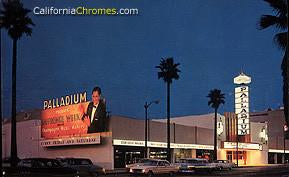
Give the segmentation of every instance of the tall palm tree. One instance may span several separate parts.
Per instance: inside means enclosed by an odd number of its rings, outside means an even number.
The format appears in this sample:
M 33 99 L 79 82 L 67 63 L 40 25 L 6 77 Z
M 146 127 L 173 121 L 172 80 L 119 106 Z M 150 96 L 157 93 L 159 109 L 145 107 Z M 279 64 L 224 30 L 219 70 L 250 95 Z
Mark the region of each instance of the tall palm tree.
M 0 19 L 1 24 L 0 25 L 1 29 L 4 28 L 8 31 L 8 34 L 11 38 L 13 42 L 12 66 L 12 95 L 11 130 L 11 165 L 16 167 L 17 159 L 17 151 L 16 128 L 16 80 L 17 66 L 16 68 L 17 60 L 17 43 L 20 38 L 25 34 L 31 37 L 32 30 L 31 26 L 35 25 L 29 17 L 28 18 L 29 9 L 24 8 L 22 3 L 18 0 L 11 0 L 9 1 L 3 1 L 2 6 L 3 4 L 3 9 L 1 9 L 0 14 Z
M 283 81 L 283 99 L 284 111 L 285 119 L 287 123 L 288 126 L 289 124 L 289 71 L 289 61 L 287 53 L 288 51 L 287 39 L 288 35 L 288 22 L 287 24 L 288 16 L 288 1 L 286 0 L 263 0 L 269 4 L 269 5 L 273 10 L 273 15 L 262 15 L 259 21 L 259 26 L 261 31 L 262 30 L 270 27 L 274 27 L 278 32 L 274 35 L 274 40 L 276 44 L 284 53 L 284 55 L 281 66 Z
M 0 115 L 1 119 L 0 128 L 0 132 L 2 132 L 2 119 L 3 121 L 2 116 L 2 71 L 1 73 L 2 69 L 2 47 L 0 47 Z M 0 44 L 2 40 L 2 31 L 0 27 Z M 2 148 L 0 148 L 1 153 L 2 155 Z M 0 23 L 1 25 L 1 20 Z
M 218 109 L 221 104 L 225 104 L 225 97 L 223 93 L 221 93 L 221 90 L 215 89 L 212 90 L 211 89 L 207 97 L 209 98 L 208 105 L 212 107 L 213 108 L 215 113 L 214 124 L 214 156 L 214 160 L 217 160 L 217 113 Z
M 170 140 L 170 87 L 174 79 L 177 80 L 179 79 L 179 74 L 177 74 L 181 71 L 178 69 L 179 63 L 174 63 L 174 61 L 172 57 L 170 57 L 165 59 L 163 58 L 162 58 L 159 65 L 155 67 L 159 69 L 158 74 L 158 79 L 163 79 L 163 80 L 167 85 L 167 160 L 170 161 L 171 161 L 171 157 Z

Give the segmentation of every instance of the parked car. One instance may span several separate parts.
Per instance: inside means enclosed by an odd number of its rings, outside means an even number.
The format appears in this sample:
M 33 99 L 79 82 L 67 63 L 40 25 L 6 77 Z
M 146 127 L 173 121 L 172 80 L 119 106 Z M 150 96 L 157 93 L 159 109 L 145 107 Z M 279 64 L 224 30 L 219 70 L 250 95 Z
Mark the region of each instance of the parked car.
M 219 170 L 228 169 L 230 170 L 235 167 L 235 164 L 230 162 L 227 160 L 217 160 L 212 163 L 212 164 L 215 168 L 215 169 Z
M 2 161 L 2 167 L 10 167 L 11 163 L 11 158 L 9 157 L 5 157 L 7 158 L 3 158 Z M 16 163 L 19 163 L 21 159 L 20 160 L 17 156 Z
M 144 174 L 149 176 L 150 177 L 154 175 L 155 174 L 168 174 L 171 176 L 175 174 L 178 170 L 178 168 L 167 161 L 166 160 L 152 159 L 148 159 L 144 161 L 142 162 L 144 163 L 140 163 L 131 167 L 130 168 L 129 172 L 132 174 L 136 175 L 139 174 Z
M 215 169 L 213 165 L 206 159 L 198 158 L 182 158 L 184 159 L 180 159 L 178 163 L 175 164 L 179 167 L 178 168 L 180 173 L 192 173 L 201 171 L 202 172 L 208 172 L 210 173 L 214 171 Z
M 71 168 L 65 167 L 62 166 L 56 159 L 40 158 L 25 158 L 27 159 L 23 159 L 18 163 L 17 167 L 3 167 L 2 176 L 16 177 L 19 176 L 40 177 L 79 177 L 79 173 L 78 171 Z
M 140 160 L 136 163 L 128 164 L 126 164 L 126 169 L 129 171 L 130 168 L 141 165 L 144 163 L 145 163 L 151 159 L 145 158 L 142 159 L 138 159 Z
M 57 159 L 63 166 L 72 168 L 78 171 L 80 176 L 80 177 L 85 176 L 95 177 L 101 175 L 105 174 L 105 170 L 103 167 L 96 165 L 94 165 L 90 159 L 82 158 L 57 158 Z

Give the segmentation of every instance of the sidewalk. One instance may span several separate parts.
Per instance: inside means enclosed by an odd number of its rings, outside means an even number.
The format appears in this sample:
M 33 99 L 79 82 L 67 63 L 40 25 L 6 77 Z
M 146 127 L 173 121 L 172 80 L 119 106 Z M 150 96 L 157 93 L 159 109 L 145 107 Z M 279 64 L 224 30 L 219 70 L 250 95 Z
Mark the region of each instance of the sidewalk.
M 237 167 L 235 168 L 246 168 L 249 167 L 247 168 L 252 167 L 276 167 L 281 166 L 281 167 L 285 166 L 289 166 L 289 164 L 258 164 L 254 165 L 240 165 Z
M 119 168 L 111 170 L 106 170 L 106 174 L 120 174 L 127 173 L 127 169 L 125 168 Z
M 281 167 L 288 166 L 289 168 L 289 164 L 257 164 L 255 165 L 239 165 L 239 167 L 234 167 L 237 168 L 246 168 L 261 167 Z M 128 172 L 126 168 L 118 168 L 116 169 L 110 170 L 106 170 L 106 174 L 123 174 Z

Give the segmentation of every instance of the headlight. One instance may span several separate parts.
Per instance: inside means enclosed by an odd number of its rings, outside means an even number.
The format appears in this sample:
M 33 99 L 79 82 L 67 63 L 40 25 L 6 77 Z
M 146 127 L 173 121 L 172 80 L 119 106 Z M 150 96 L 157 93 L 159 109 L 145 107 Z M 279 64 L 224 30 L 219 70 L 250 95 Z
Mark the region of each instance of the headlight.
M 126 169 L 128 166 L 129 165 L 125 165 Z
M 145 173 L 145 169 L 142 169 L 142 173 Z
M 129 170 L 132 174 L 133 170 L 132 169 Z
M 105 168 L 102 168 L 103 173 L 105 173 L 106 169 L 105 171 Z
M 80 171 L 77 171 L 75 176 L 73 177 L 80 177 L 79 172 Z
M 2 175 L 5 176 L 6 172 L 4 171 L 3 170 Z

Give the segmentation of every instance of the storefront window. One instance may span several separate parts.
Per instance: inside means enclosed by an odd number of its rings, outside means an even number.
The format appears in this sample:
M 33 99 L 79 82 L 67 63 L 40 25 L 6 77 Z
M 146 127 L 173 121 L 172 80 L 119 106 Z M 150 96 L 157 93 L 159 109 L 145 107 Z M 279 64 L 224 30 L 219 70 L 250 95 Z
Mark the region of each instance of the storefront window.
M 182 158 L 192 158 L 192 150 L 190 149 L 174 149 L 174 152 L 175 162 L 177 162 Z
M 131 147 L 119 146 L 115 146 L 114 149 L 114 167 L 117 168 L 123 168 L 126 166 L 124 165 L 135 163 L 137 162 L 144 157 L 144 148 L 140 147 Z
M 155 159 L 165 159 L 167 158 L 167 154 L 166 149 L 162 148 L 150 148 L 150 156 L 148 157 Z
M 204 158 L 209 160 L 213 160 L 210 158 L 212 158 L 213 152 L 212 150 L 207 150 L 197 149 L 196 152 L 196 157 L 199 158 Z
M 277 163 L 280 164 L 282 163 L 283 154 L 281 153 L 277 153 Z
M 269 151 L 268 156 L 268 163 L 270 164 L 274 164 L 275 162 L 275 153 L 270 153 Z

